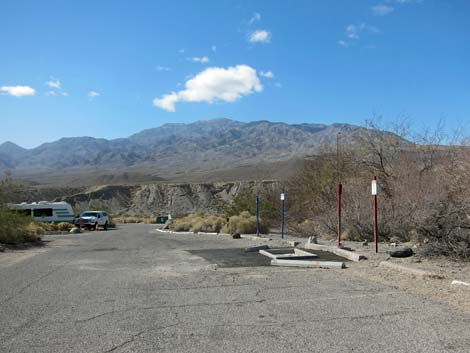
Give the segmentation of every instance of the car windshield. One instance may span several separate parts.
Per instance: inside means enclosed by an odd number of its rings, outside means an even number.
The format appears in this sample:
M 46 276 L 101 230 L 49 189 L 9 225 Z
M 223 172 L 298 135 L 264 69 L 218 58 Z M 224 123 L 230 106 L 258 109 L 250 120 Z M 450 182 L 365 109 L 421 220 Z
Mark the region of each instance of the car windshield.
M 81 214 L 81 217 L 96 217 L 98 216 L 98 212 L 85 212 Z

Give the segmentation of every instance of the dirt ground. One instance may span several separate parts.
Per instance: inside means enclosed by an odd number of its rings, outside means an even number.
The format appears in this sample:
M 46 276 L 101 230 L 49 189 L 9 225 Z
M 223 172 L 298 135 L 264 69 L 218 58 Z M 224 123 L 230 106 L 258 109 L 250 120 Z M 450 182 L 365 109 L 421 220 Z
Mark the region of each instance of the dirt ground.
M 463 281 L 470 284 L 470 263 L 456 261 L 443 257 L 424 257 L 416 254 L 408 258 L 393 258 L 388 255 L 386 251 L 395 248 L 383 243 L 379 243 L 379 253 L 375 254 L 373 244 L 369 243 L 368 246 L 363 246 L 362 243 L 346 241 L 343 245 L 354 249 L 358 252 L 367 256 L 368 260 L 362 261 L 361 263 L 350 266 L 349 272 L 352 276 L 366 278 L 373 281 L 391 286 L 391 287 L 411 292 L 435 301 L 448 304 L 458 311 L 462 311 L 470 313 L 470 286 L 451 284 L 453 280 Z M 382 261 L 386 261 L 396 263 L 414 269 L 423 270 L 438 275 L 432 278 L 415 275 L 389 268 L 383 267 L 379 265 Z

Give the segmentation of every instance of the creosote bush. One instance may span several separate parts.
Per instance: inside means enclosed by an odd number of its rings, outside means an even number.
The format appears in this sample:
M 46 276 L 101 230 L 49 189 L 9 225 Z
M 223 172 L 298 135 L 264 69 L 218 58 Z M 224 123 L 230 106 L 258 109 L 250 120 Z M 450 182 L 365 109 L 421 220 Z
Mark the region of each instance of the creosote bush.
M 251 215 L 248 211 L 243 211 L 238 215 L 234 215 L 230 217 L 211 215 L 206 216 L 200 215 L 192 215 L 177 219 L 174 219 L 170 229 L 176 231 L 199 232 L 213 232 L 232 233 L 251 234 L 256 233 L 256 217 Z M 260 232 L 265 234 L 269 232 L 269 229 L 260 217 Z
M 379 190 L 378 198 L 379 240 L 386 240 L 397 237 L 402 241 L 414 241 L 422 244 L 421 251 L 427 255 L 442 255 L 470 261 L 470 149 L 463 140 L 446 138 L 440 126 L 432 133 L 424 132 L 418 136 L 410 137 L 404 126 L 400 126 L 391 133 L 382 128 L 375 122 L 368 122 L 369 133 L 358 131 L 352 140 L 343 143 L 340 173 L 343 186 L 342 201 L 342 219 L 343 237 L 352 240 L 371 240 L 373 236 L 373 199 L 371 193 L 371 179 L 377 175 Z M 286 204 L 288 228 L 306 236 L 337 237 L 336 188 L 338 173 L 335 149 L 330 148 L 304 162 L 304 168 L 288 183 Z
M 0 243 L 11 244 L 15 244 L 35 241 L 39 239 L 39 233 L 36 228 L 33 229 L 30 222 L 30 218 L 18 214 L 9 210 L 2 209 L 4 210 L 0 210 Z
M 156 222 L 156 217 L 144 216 L 112 216 L 112 220 L 113 224 L 121 224 L 134 223 L 155 224 Z

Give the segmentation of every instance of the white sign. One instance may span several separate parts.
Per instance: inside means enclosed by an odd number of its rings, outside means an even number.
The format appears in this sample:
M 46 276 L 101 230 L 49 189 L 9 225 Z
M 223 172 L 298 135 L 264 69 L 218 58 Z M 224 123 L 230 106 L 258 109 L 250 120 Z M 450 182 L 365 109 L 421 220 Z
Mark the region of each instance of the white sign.
M 372 190 L 372 195 L 377 195 L 377 182 L 376 180 L 372 180 L 372 186 L 371 184 L 372 188 L 371 188 Z
M 285 194 L 283 193 L 281 193 L 281 200 L 285 200 Z

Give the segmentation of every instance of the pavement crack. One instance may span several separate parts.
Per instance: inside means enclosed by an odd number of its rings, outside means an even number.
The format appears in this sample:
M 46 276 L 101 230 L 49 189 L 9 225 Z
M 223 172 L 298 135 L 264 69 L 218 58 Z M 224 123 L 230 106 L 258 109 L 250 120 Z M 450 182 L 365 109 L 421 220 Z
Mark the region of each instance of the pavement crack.
M 130 343 L 131 343 L 140 336 L 145 333 L 145 331 L 141 331 L 133 335 L 126 340 L 119 344 L 112 347 L 111 349 L 104 351 L 104 353 L 107 353 L 112 352 Z
M 3 305 L 22 294 L 23 292 L 35 284 L 41 281 L 45 278 L 51 275 L 62 268 L 64 266 L 71 262 L 70 261 L 55 267 L 55 268 L 49 271 L 44 274 L 38 278 L 30 282 L 25 286 L 20 289 L 20 290 L 3 301 L 0 305 Z
M 90 321 L 107 315 L 110 315 L 118 313 L 123 313 L 123 312 L 135 310 L 136 309 L 125 309 L 123 310 L 114 310 L 106 312 L 92 316 L 88 318 L 77 320 L 76 319 L 75 323 L 82 323 Z

